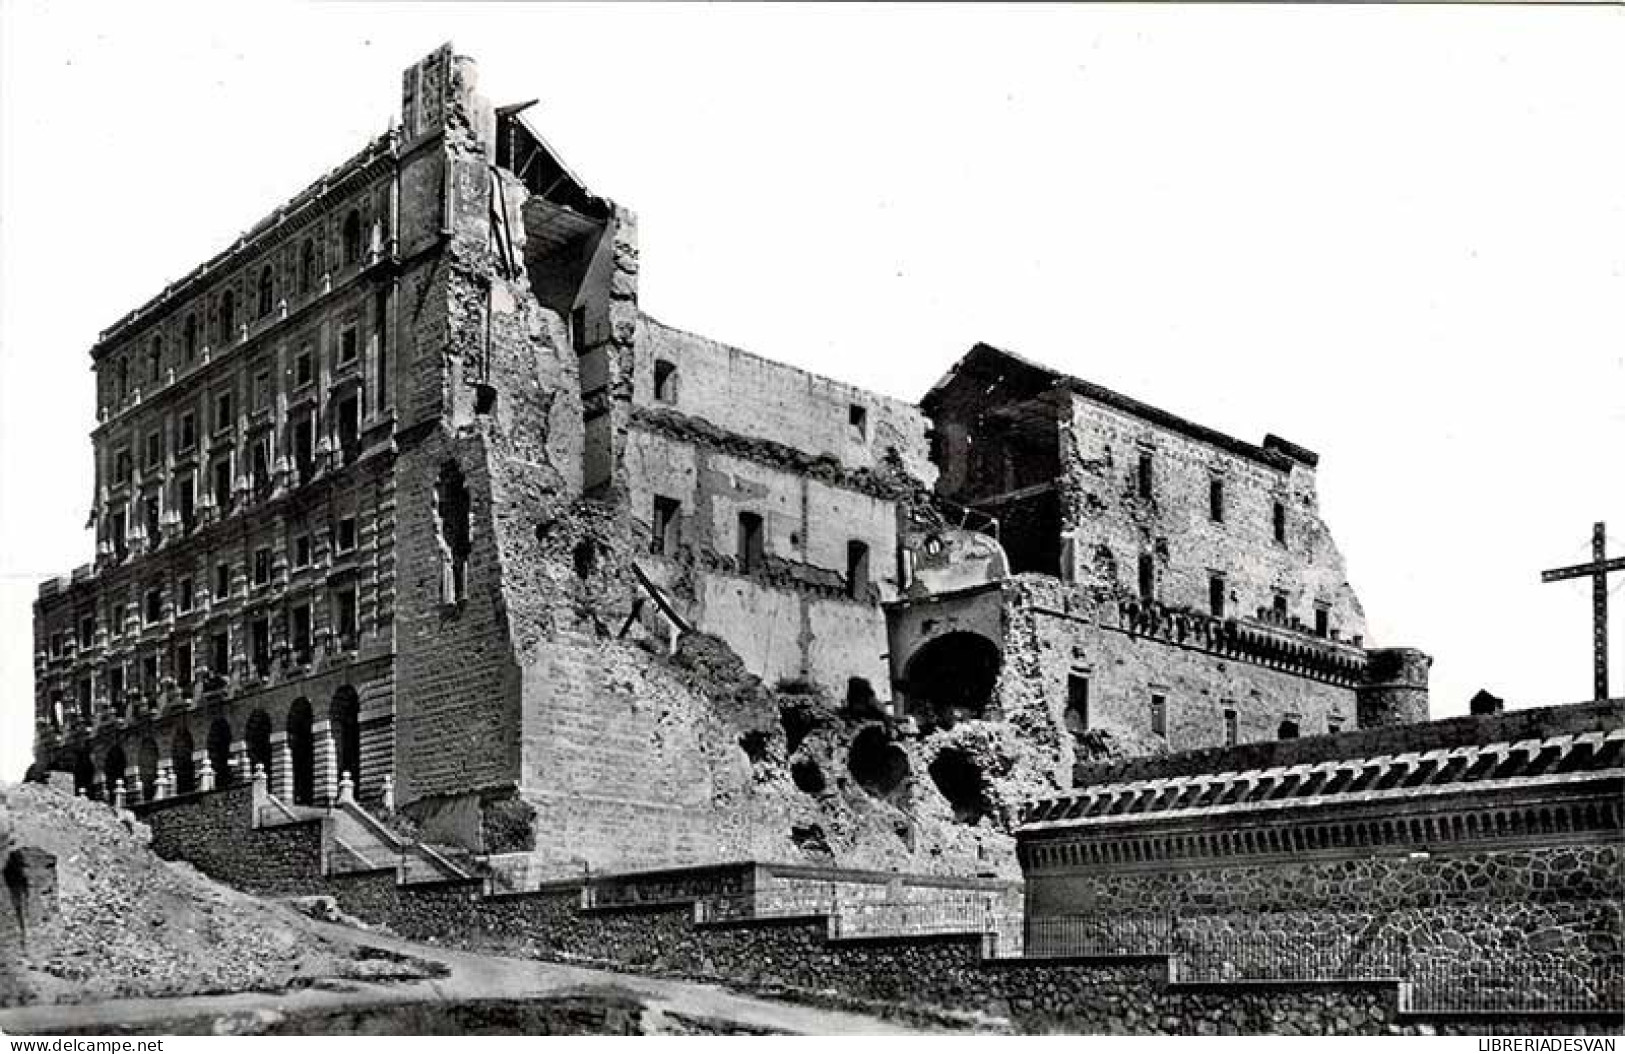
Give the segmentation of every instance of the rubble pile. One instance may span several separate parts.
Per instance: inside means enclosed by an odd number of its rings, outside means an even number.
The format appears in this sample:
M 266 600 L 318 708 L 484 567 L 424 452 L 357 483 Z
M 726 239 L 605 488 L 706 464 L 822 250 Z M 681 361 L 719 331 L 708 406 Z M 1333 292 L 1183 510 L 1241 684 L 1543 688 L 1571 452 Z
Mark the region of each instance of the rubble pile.
M 105 999 L 291 988 L 326 978 L 382 979 L 417 977 L 439 972 L 435 965 L 386 955 L 325 934 L 287 905 L 259 900 L 209 880 L 187 865 L 163 861 L 150 850 L 148 829 L 128 813 L 39 784 L 0 785 L 0 856 L 9 857 L 25 846 L 55 857 L 55 892 L 35 911 L 23 931 L 6 930 L 6 948 L 0 950 L 11 969 L 0 972 L 0 1005 L 45 1002 L 87 1002 Z M 11 888 L 11 903 L 1 906 L 15 917 L 19 893 Z

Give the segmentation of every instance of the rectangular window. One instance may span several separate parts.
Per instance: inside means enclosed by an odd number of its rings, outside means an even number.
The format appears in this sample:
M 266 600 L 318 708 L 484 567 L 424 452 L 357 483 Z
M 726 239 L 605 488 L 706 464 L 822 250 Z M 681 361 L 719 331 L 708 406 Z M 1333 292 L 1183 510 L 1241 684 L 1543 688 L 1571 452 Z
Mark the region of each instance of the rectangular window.
M 148 626 L 154 625 L 161 621 L 163 617 L 162 591 L 158 588 L 151 588 L 146 592 L 144 602 L 144 624 Z
M 1224 746 L 1234 746 L 1239 742 L 1238 715 L 1236 710 L 1227 708 L 1223 712 L 1223 724 Z
M 114 707 L 120 707 L 124 701 L 125 673 L 123 665 L 116 664 L 109 667 L 106 676 L 106 682 L 109 700 Z
M 340 364 L 348 364 L 357 360 L 359 344 L 357 327 L 353 324 L 348 324 L 341 330 L 339 340 L 339 353 L 338 360 Z
M 656 555 L 667 556 L 676 556 L 679 542 L 680 502 L 672 498 L 656 495 L 654 499 L 653 518 L 653 532 L 651 540 L 651 552 Z
M 261 547 L 256 550 L 253 557 L 252 574 L 253 584 L 257 587 L 268 585 L 271 578 L 271 550 L 267 547 Z
M 294 362 L 294 383 L 296 388 L 311 384 L 314 380 L 314 359 L 309 345 L 303 345 L 296 355 Z
M 254 374 L 252 385 L 253 407 L 256 411 L 268 408 L 272 403 L 274 395 L 274 390 L 271 380 L 271 371 L 267 368 L 261 368 Z
M 761 569 L 764 559 L 763 521 L 761 515 L 751 512 L 740 512 L 738 519 L 737 550 L 737 561 L 739 570 L 743 573 L 752 573 Z
M 1276 543 L 1285 546 L 1287 539 L 1286 516 L 1286 507 L 1282 501 L 1278 500 L 1273 502 L 1272 511 L 1273 536 Z
M 1339 715 L 1333 714 L 1328 716 L 1327 723 L 1327 730 L 1329 734 L 1335 734 L 1341 732 L 1343 727 L 1343 718 Z
M 210 668 L 213 673 L 224 678 L 229 673 L 229 635 L 224 629 L 213 633 L 210 638 Z
M 126 605 L 122 603 L 115 603 L 112 608 L 112 623 L 110 627 L 110 635 L 114 637 L 122 636 L 125 631 L 127 618 Z
M 657 402 L 674 405 L 677 401 L 677 371 L 674 363 L 667 360 L 656 360 L 654 367 L 654 397 Z
M 312 654 L 312 625 L 311 608 L 307 603 L 293 607 L 290 616 L 290 645 L 297 662 L 302 665 L 306 665 L 310 662 Z
M 49 654 L 51 658 L 59 658 L 62 656 L 65 644 L 65 634 L 61 632 L 52 633 L 49 639 Z
M 218 515 L 224 516 L 231 509 L 232 493 L 231 461 L 227 458 L 216 461 L 213 467 L 213 495 Z
M 193 677 L 193 669 L 192 646 L 190 639 L 184 638 L 176 641 L 174 649 L 174 676 L 184 695 L 190 696 Z
M 130 451 L 126 448 L 120 448 L 114 454 L 114 476 L 113 481 L 114 485 L 129 483 L 133 477 L 133 466 Z
M 113 512 L 110 518 L 109 528 L 110 540 L 114 550 L 115 558 L 122 561 L 127 554 L 128 536 L 125 513 L 121 510 Z
M 187 472 L 177 478 L 176 487 L 179 517 L 183 531 L 191 531 L 196 525 L 196 491 L 193 473 Z
M 1154 486 L 1154 478 L 1153 457 L 1151 453 L 1141 452 L 1138 459 L 1137 479 L 1139 496 L 1144 499 L 1152 498 Z
M 215 400 L 213 425 L 215 432 L 222 432 L 234 426 L 232 393 L 228 390 L 217 393 Z
M 1159 736 L 1167 736 L 1167 708 L 1166 697 L 1161 694 L 1152 694 L 1150 708 L 1150 720 L 1152 733 Z
M 158 466 L 162 459 L 162 437 L 160 432 L 152 432 L 146 437 L 143 462 L 144 468 L 152 469 Z
M 1209 515 L 1212 522 L 1221 523 L 1225 521 L 1224 481 L 1219 478 L 1211 478 L 1210 482 L 1209 495 Z
M 334 594 L 335 619 L 340 645 L 347 650 L 352 650 L 357 646 L 358 626 L 357 595 L 354 588 L 344 588 Z
M 78 707 L 81 718 L 87 722 L 93 717 L 93 685 L 91 679 L 85 678 L 78 681 Z
M 337 420 L 337 438 L 339 446 L 346 458 L 354 457 L 359 438 L 359 400 L 357 396 L 351 395 L 339 401 L 336 408 Z
M 849 426 L 859 439 L 867 439 L 867 410 L 864 406 L 852 403 L 849 407 Z
M 179 438 L 178 449 L 182 451 L 190 451 L 195 448 L 197 436 L 196 421 L 196 414 L 192 411 L 185 411 L 179 419 Z
M 1067 692 L 1067 706 L 1065 716 L 1066 727 L 1074 736 L 1089 730 L 1089 678 L 1082 673 L 1074 672 L 1068 675 Z
M 177 610 L 182 613 L 190 613 L 193 609 L 195 600 L 193 580 L 189 575 L 181 579 L 178 584 Z
M 863 542 L 854 540 L 847 543 L 847 570 L 845 582 L 847 597 L 860 600 L 865 597 L 870 578 L 869 546 Z
M 1155 576 L 1154 557 L 1148 553 L 1142 553 L 1138 559 L 1138 577 L 1139 593 L 1142 600 L 1149 601 L 1155 599 Z
M 262 497 L 269 492 L 271 485 L 269 458 L 269 437 L 265 436 L 255 441 L 252 447 L 250 477 L 251 487 L 256 496 Z
M 159 680 L 159 663 L 157 654 L 149 654 L 142 657 L 140 666 L 141 678 L 141 688 L 144 693 L 152 693 L 156 691 Z
M 1283 592 L 1277 591 L 1273 593 L 1272 604 L 1272 615 L 1275 621 L 1284 624 L 1288 621 L 1288 596 Z
M 1210 614 L 1217 618 L 1225 618 L 1226 581 L 1222 575 L 1212 574 L 1209 578 L 1209 600 Z
M 81 650 L 94 646 L 95 632 L 95 615 L 86 615 L 81 618 L 79 625 L 78 643 Z
M 1316 605 L 1314 619 L 1314 632 L 1316 636 L 1324 638 L 1329 635 L 1329 609 L 1323 605 Z
M 229 563 L 218 563 L 215 569 L 213 596 L 214 600 L 223 600 L 229 597 L 231 592 L 231 567 Z
M 354 516 L 340 518 L 336 526 L 335 535 L 335 550 L 340 553 L 345 553 L 355 550 L 357 543 L 357 522 Z
M 307 414 L 301 416 L 293 423 L 291 440 L 296 471 L 300 483 L 308 482 L 314 473 L 314 425 L 311 416 Z
M 312 559 L 312 541 L 310 535 L 306 534 L 294 538 L 292 564 L 294 568 L 301 569 L 309 567 Z
M 158 495 L 150 494 L 143 499 L 144 527 L 149 547 L 157 545 L 160 540 L 160 509 Z
M 268 619 L 261 617 L 253 620 L 250 627 L 251 659 L 255 672 L 262 678 L 269 673 L 271 663 L 269 625 Z

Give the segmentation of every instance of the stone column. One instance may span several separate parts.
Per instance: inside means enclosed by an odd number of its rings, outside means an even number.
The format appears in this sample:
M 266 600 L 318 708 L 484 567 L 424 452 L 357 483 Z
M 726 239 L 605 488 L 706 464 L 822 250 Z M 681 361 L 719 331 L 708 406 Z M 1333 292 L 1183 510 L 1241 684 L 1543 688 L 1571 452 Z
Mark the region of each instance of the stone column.
M 172 761 L 165 759 L 160 760 L 155 786 L 155 799 L 162 800 L 168 798 L 173 792 L 174 773 Z
M 197 790 L 201 792 L 212 792 L 216 786 L 216 777 L 211 759 L 205 751 L 200 762 L 196 763 L 196 774 Z
M 293 800 L 293 761 L 286 731 L 276 731 L 270 735 L 272 771 L 269 775 L 269 793 L 281 797 L 287 802 L 291 804 Z
M 230 782 L 235 785 L 249 782 L 251 778 L 251 764 L 245 740 L 236 740 L 230 746 Z
M 143 785 L 138 764 L 133 762 L 127 764 L 124 779 L 124 783 L 126 790 L 127 800 L 131 805 L 140 803 L 143 799 Z
M 314 764 L 314 779 L 313 798 L 316 803 L 329 804 L 336 799 L 338 782 L 336 747 L 330 720 L 322 719 L 314 722 L 312 729 Z

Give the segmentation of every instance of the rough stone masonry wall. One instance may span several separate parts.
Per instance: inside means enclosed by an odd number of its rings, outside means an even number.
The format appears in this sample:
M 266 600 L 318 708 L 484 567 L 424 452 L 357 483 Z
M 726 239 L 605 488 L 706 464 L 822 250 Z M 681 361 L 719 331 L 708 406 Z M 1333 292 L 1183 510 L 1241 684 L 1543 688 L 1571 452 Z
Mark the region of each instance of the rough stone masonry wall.
M 152 830 L 152 850 L 162 858 L 185 860 L 212 877 L 244 889 L 267 895 L 303 892 L 322 874 L 322 821 L 318 819 L 259 829 L 252 826 L 252 787 L 242 786 L 219 791 L 182 796 L 138 807 L 138 815 Z

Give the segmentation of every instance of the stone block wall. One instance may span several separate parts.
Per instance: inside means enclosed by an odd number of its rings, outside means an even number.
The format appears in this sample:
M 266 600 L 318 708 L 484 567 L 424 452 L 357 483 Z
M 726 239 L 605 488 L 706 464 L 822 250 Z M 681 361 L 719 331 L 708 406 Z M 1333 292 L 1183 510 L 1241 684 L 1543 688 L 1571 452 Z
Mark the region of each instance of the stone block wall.
M 166 859 L 185 860 L 211 877 L 251 892 L 274 895 L 303 893 L 319 886 L 322 881 L 322 821 L 317 819 L 257 830 L 252 823 L 252 788 L 247 786 L 179 797 L 137 807 L 138 816 L 151 828 L 153 852 Z

